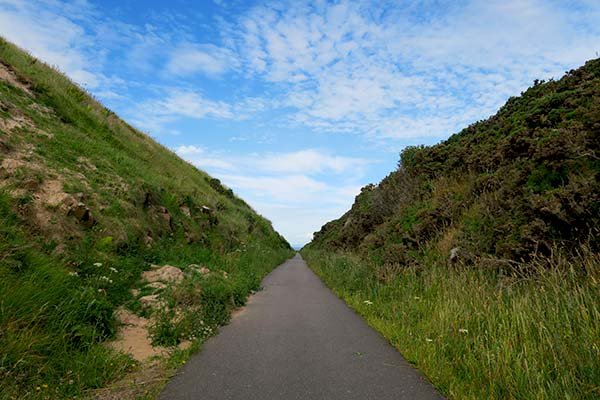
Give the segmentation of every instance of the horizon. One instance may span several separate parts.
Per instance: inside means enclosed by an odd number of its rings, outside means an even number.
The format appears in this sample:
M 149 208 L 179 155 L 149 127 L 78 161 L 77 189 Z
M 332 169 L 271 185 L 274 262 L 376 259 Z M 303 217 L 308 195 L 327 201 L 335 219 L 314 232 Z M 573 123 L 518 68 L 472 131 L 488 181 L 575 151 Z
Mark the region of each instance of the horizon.
M 407 146 L 438 143 L 472 123 L 491 116 L 509 97 L 518 95 L 537 79 L 552 80 L 598 56 L 600 37 L 600 4 L 587 0 L 569 2 L 548 1 L 434 2 L 386 2 L 383 6 L 374 2 L 253 3 L 214 1 L 190 8 L 183 2 L 154 2 L 78 1 L 0 1 L 0 34 L 49 64 L 55 65 L 118 115 L 199 168 L 219 179 L 270 221 L 295 249 L 304 246 L 322 225 L 349 210 L 361 187 L 378 181 L 395 169 L 400 151 Z

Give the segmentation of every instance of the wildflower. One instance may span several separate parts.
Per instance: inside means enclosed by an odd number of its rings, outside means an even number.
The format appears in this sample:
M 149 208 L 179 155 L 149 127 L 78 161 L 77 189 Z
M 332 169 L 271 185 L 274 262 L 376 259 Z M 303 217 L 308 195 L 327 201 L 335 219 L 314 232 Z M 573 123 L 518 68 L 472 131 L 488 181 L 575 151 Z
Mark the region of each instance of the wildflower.
M 36 388 L 36 391 L 40 391 L 41 389 L 40 385 L 39 387 L 38 385 Z
M 114 273 L 118 273 L 118 270 L 116 268 L 112 267 L 110 267 L 109 270 Z
M 420 297 L 418 296 L 414 296 L 415 301 L 416 300 L 420 300 Z
M 424 339 L 427 341 L 425 342 L 433 342 L 433 340 L 429 338 Z
M 46 389 L 47 387 L 48 389 L 48 385 L 46 384 L 42 384 L 42 387 Z
M 78 272 L 74 271 L 73 272 L 69 272 L 69 275 L 72 276 L 78 276 Z
M 372 305 L 373 303 L 373 302 L 369 300 L 365 300 L 363 303 L 367 305 Z
M 97 262 L 92 265 L 96 267 L 101 267 L 103 264 L 99 262 Z
M 466 334 L 468 333 L 468 330 L 463 328 L 460 328 L 458 331 L 459 333 Z

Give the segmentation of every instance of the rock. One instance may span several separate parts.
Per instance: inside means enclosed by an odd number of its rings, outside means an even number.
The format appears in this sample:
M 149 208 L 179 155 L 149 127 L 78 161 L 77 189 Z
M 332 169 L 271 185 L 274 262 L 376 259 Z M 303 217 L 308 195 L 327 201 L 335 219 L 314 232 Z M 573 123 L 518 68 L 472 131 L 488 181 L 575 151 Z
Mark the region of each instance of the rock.
M 154 242 L 153 238 L 151 236 L 147 235 L 143 240 L 145 246 L 148 248 L 152 247 L 152 246 Z
M 207 214 L 211 214 L 213 210 L 210 207 L 203 205 L 201 209 L 202 209 L 202 212 Z
M 161 308 L 165 306 L 164 302 L 159 299 L 159 295 L 158 294 L 155 294 L 151 295 L 147 295 L 140 298 L 139 300 L 143 307 L 152 308 Z
M 163 206 L 159 206 L 161 207 L 158 207 L 158 216 L 164 229 L 170 231 L 173 229 L 172 222 L 172 218 L 167 208 Z
M 199 273 L 203 275 L 207 275 L 211 272 L 210 271 L 206 266 L 205 268 L 204 266 L 199 269 L 198 270 Z
M 181 213 L 188 217 L 191 217 L 191 212 L 189 207 L 185 206 L 181 206 L 180 209 Z
M 74 205 L 70 207 L 68 211 L 68 215 L 73 215 L 79 222 L 88 227 L 93 226 L 96 222 L 91 213 L 90 209 L 82 202 L 79 202 Z
M 208 275 L 211 271 L 207 267 L 196 264 L 190 264 L 189 266 L 188 264 L 188 269 L 192 271 L 195 271 L 201 274 L 202 275 Z
M 153 282 L 146 285 L 146 287 L 159 290 L 165 289 L 167 286 L 165 283 L 157 281 L 158 282 Z
M 130 289 L 130 293 L 131 293 L 133 297 L 137 297 L 139 295 L 140 291 L 137 289 Z
M 461 248 L 459 247 L 454 247 L 456 248 L 452 248 L 450 252 L 449 260 L 451 263 L 455 263 L 459 260 L 460 256 Z
M 465 263 L 472 263 L 478 259 L 472 254 L 468 252 L 460 247 L 456 247 L 451 249 L 449 259 L 450 263 L 455 264 L 458 262 Z
M 181 282 L 184 278 L 184 274 L 181 269 L 173 266 L 167 265 L 160 267 L 152 265 L 152 270 L 143 272 L 141 277 L 150 283 L 157 282 L 171 282 L 176 283 Z

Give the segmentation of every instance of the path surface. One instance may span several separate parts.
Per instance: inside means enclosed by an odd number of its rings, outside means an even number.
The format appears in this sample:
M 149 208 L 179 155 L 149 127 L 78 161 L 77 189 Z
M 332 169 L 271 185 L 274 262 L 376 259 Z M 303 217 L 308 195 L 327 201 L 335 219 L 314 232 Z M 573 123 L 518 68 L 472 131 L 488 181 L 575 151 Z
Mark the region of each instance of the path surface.
M 251 298 L 248 305 L 216 336 L 208 340 L 202 351 L 191 359 L 169 383 L 160 396 L 160 400 L 199 399 L 248 399 L 321 399 L 325 400 L 348 399 L 415 399 L 443 399 L 423 377 L 402 358 L 398 352 L 332 293 L 307 266 L 300 256 L 296 255 L 273 271 L 263 282 L 264 289 Z

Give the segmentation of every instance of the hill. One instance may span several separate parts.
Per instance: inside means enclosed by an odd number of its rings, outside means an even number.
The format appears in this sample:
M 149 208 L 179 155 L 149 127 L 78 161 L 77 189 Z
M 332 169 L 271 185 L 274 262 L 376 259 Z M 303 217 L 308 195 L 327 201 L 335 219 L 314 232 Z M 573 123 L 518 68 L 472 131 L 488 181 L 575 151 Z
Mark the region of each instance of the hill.
M 537 82 L 518 97 L 510 98 L 495 116 L 471 125 L 438 145 L 407 148 L 402 152 L 398 168 L 377 184 L 364 187 L 349 212 L 324 226 L 303 251 L 313 268 L 343 297 L 364 315 L 449 396 L 460 398 L 593 398 L 599 395 L 597 384 L 600 380 L 599 349 L 600 320 L 598 291 L 600 235 L 600 60 L 592 60 L 557 81 Z
M 249 292 L 257 289 L 262 277 L 291 254 L 291 247 L 266 220 L 219 182 L 127 124 L 60 73 L 7 42 L 0 39 L 0 398 L 61 398 L 84 394 L 88 389 L 100 387 L 137 367 L 129 356 L 111 349 L 105 342 L 116 337 L 120 324 L 114 314 L 118 310 L 137 314 L 151 322 L 151 338 L 156 345 L 173 346 L 191 338 L 196 345 L 228 319 L 230 309 L 243 304 Z M 178 277 L 148 285 L 141 272 L 169 263 Z M 159 301 L 162 307 L 145 307 L 142 297 Z

